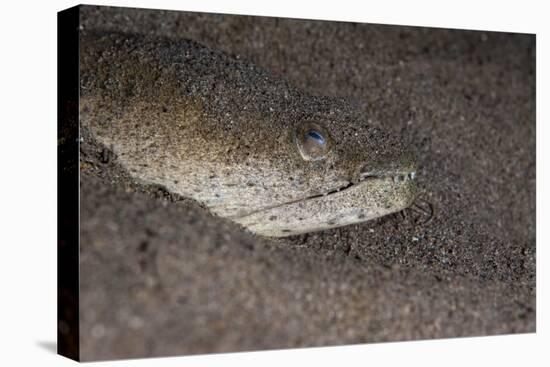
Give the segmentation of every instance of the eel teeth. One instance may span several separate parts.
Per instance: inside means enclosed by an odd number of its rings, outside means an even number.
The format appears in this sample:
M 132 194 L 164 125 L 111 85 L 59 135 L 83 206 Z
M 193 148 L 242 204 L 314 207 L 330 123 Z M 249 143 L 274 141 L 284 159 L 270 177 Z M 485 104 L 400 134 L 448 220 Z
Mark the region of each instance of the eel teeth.
M 413 172 L 407 174 L 401 175 L 396 175 L 392 177 L 393 181 L 396 183 L 404 181 L 413 180 L 414 180 L 416 176 L 416 172 L 413 171 Z
M 404 181 L 413 180 L 416 178 L 416 173 L 417 172 L 413 171 L 412 172 L 403 174 L 398 174 L 390 176 L 386 176 L 377 174 L 367 173 L 363 173 L 360 177 L 359 182 L 363 181 L 370 178 L 382 178 L 387 177 L 391 178 L 395 183 Z

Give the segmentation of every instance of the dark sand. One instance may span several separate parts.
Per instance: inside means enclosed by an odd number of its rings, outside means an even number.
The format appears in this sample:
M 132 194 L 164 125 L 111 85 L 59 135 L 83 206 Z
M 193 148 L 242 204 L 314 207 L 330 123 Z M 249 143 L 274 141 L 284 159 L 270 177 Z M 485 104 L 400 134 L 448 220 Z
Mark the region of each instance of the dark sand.
M 155 34 L 166 37 L 189 38 L 253 62 L 312 94 L 346 97 L 357 101 L 370 117 L 369 123 L 382 125 L 409 141 L 419 153 L 420 208 L 434 215 L 408 211 L 358 225 L 277 240 L 262 239 L 246 233 L 235 224 L 213 216 L 195 203 L 134 182 L 116 165 L 116 159 L 85 135 L 81 150 L 81 357 L 87 360 L 202 353 L 531 332 L 535 332 L 535 37 L 528 35 L 310 21 L 105 8 L 82 7 L 82 27 Z

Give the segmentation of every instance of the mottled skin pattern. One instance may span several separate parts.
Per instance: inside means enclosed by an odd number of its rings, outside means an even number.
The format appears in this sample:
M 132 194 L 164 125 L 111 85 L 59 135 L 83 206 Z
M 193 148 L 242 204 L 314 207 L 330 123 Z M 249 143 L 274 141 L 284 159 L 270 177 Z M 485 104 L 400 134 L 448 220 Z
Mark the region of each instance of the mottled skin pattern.
M 345 101 L 307 95 L 250 64 L 187 40 L 176 41 L 121 34 L 97 34 L 81 31 L 80 65 L 81 92 L 80 115 L 82 128 L 89 130 L 98 141 L 113 151 L 119 162 L 133 177 L 145 183 L 164 186 L 168 191 L 192 198 L 206 205 L 214 214 L 230 218 L 256 233 L 268 236 L 285 236 L 361 222 L 404 209 L 414 201 L 415 183 L 410 175 L 415 169 L 415 159 L 399 141 L 380 129 L 368 125 L 352 105 Z M 321 160 L 304 160 L 298 149 L 295 137 L 301 126 L 311 123 L 322 126 L 330 143 L 330 150 Z

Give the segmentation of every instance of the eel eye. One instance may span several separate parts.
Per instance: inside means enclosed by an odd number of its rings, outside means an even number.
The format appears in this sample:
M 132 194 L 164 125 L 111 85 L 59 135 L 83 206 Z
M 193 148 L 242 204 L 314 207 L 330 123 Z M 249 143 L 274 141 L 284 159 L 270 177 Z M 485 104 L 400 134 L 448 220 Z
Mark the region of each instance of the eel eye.
M 306 133 L 306 138 L 308 139 L 312 139 L 319 145 L 324 145 L 325 143 L 325 139 L 321 133 L 315 130 L 308 130 Z
M 296 142 L 299 151 L 303 159 L 307 161 L 312 160 L 318 160 L 323 159 L 330 150 L 330 146 L 329 137 L 322 127 L 317 124 L 309 123 L 298 128 L 296 132 Z

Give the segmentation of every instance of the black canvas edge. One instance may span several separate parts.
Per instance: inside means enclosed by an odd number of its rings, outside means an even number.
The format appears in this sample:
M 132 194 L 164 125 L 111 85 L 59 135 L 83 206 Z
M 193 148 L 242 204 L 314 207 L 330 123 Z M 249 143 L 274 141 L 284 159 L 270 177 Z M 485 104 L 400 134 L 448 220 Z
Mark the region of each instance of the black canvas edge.
M 71 359 L 80 360 L 79 325 L 79 236 L 80 232 L 79 209 L 79 117 L 78 113 L 79 93 L 79 34 L 80 12 L 79 5 L 57 13 L 57 88 L 57 113 L 58 125 L 57 148 L 57 204 L 58 208 L 57 219 L 57 353 Z

